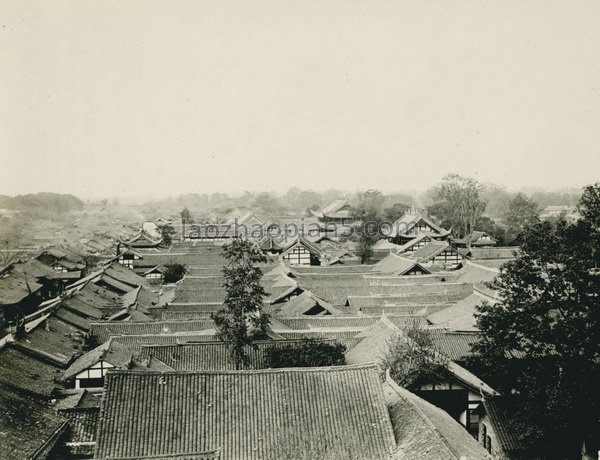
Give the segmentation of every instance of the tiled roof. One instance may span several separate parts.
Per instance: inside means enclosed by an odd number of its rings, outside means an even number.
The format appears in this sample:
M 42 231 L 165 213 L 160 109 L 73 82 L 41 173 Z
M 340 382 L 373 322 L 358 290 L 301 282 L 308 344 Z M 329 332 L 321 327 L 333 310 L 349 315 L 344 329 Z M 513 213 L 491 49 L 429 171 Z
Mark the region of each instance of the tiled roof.
M 471 253 L 470 258 L 474 260 L 483 259 L 515 259 L 515 253 L 519 251 L 519 247 L 491 247 L 489 248 L 471 248 Z
M 106 341 L 110 336 L 129 335 L 158 334 L 171 334 L 179 332 L 196 332 L 214 328 L 214 324 L 212 320 L 194 320 L 190 321 L 162 321 L 152 322 L 110 321 L 92 322 L 90 325 L 90 333 L 102 342 Z
M 203 333 L 189 333 L 167 334 L 156 335 L 152 334 L 144 335 L 125 335 L 113 337 L 111 341 L 111 345 L 119 344 L 125 348 L 132 351 L 136 355 L 140 353 L 143 345 L 160 345 L 184 343 L 194 343 L 212 341 L 219 341 L 218 337 L 215 335 L 213 330 L 208 330 Z
M 14 346 L 36 356 L 43 360 L 50 360 L 57 365 L 62 366 L 67 366 L 80 352 L 83 339 L 83 332 L 78 328 L 62 321 L 58 318 L 54 316 L 50 316 L 28 333 L 22 338 L 15 340 Z
M 485 398 L 483 402 L 484 408 L 487 415 L 497 437 L 497 441 L 501 449 L 507 453 L 526 449 L 526 445 L 523 441 L 519 439 L 518 434 L 510 425 L 511 420 L 514 418 L 511 414 L 511 410 L 510 399 L 503 397 L 494 397 L 492 398 Z
M 396 276 L 400 276 L 412 271 L 417 271 L 423 274 L 430 274 L 429 270 L 420 265 L 416 260 L 413 260 L 391 253 L 372 267 L 371 272 L 376 273 Z
M 326 316 L 324 317 L 300 318 L 277 318 L 280 322 L 294 330 L 328 329 L 364 329 L 374 324 L 381 319 L 379 316 L 349 316 L 345 317 L 333 316 Z M 416 318 L 413 316 L 395 316 L 389 318 L 392 322 L 396 321 L 403 324 L 408 320 Z
M 59 414 L 68 419 L 69 425 L 65 439 L 63 440 L 66 444 L 66 449 L 70 455 L 76 458 L 84 456 L 89 456 L 93 455 L 96 429 L 99 415 L 99 408 L 95 407 L 79 408 L 77 407 L 63 410 L 59 410 Z
M 412 211 L 408 211 L 393 224 L 392 229 L 392 234 L 389 236 L 405 235 L 417 224 L 422 221 L 432 229 L 434 234 L 441 235 L 447 235 L 449 232 L 435 224 L 432 219 L 417 212 Z
M 225 289 L 221 288 L 201 288 L 182 289 L 176 288 L 174 303 L 221 303 L 225 300 L 226 293 Z
M 285 339 L 292 340 L 298 340 L 304 338 L 312 338 L 333 339 L 337 340 L 355 338 L 360 332 L 360 330 L 355 330 L 333 331 L 313 331 L 309 330 L 305 331 L 300 330 L 288 331 L 278 331 L 277 333 Z
M 14 274 L 8 274 L 10 275 L 0 277 L 0 305 L 14 304 L 21 301 L 33 293 L 41 289 L 42 285 L 32 280 L 27 280 L 26 277 L 18 276 Z
M 476 247 L 479 246 L 493 246 L 497 244 L 497 240 L 492 237 L 485 232 L 481 231 L 473 231 L 471 234 L 471 245 Z M 462 245 L 466 245 L 466 236 L 465 238 L 455 239 L 451 240 L 453 244 Z M 482 240 L 483 237 L 487 237 L 486 239 Z
M 426 262 L 432 259 L 436 256 L 446 251 L 456 252 L 456 250 L 449 245 L 449 243 L 445 242 L 431 241 L 426 245 L 411 254 L 410 257 L 415 260 L 423 262 Z
M 310 274 L 317 275 L 346 274 L 355 273 L 364 274 L 369 272 L 369 266 L 361 265 L 331 265 L 327 266 L 294 266 L 294 272 L 301 275 Z
M 39 360 L 16 349 L 12 345 L 8 345 L 0 350 L 0 382 L 6 385 L 46 397 L 50 397 L 56 386 L 55 381 L 60 377 L 61 371 L 59 368 L 51 364 Z
M 327 205 L 322 208 L 321 211 L 323 214 L 327 214 L 336 212 L 343 208 L 344 206 L 349 205 L 348 201 L 345 199 L 336 199 L 331 202 Z
M 309 314 L 316 309 L 320 309 L 320 313 L 316 313 L 314 314 L 325 315 L 339 314 L 342 313 L 330 304 L 307 291 L 306 291 L 286 302 L 277 304 L 277 309 L 275 314 L 279 316 L 286 317 L 300 316 Z
M 76 292 L 72 297 L 66 298 L 62 301 L 63 308 L 72 311 L 77 314 L 84 317 L 94 319 L 99 319 L 103 317 L 104 313 L 100 308 L 109 305 L 113 308 L 115 308 L 120 304 L 116 303 L 112 303 L 112 301 L 101 296 L 90 292 L 85 293 L 83 292 Z M 104 305 L 99 305 L 101 302 L 95 303 L 100 307 L 98 308 L 92 305 L 93 299 L 104 300 Z
M 77 327 L 83 331 L 89 331 L 89 327 L 90 321 L 89 319 L 72 312 L 65 308 L 59 308 L 53 313 L 55 317 L 66 323 L 70 324 Z
M 167 310 L 161 311 L 160 315 L 160 319 L 166 321 L 177 320 L 175 321 L 190 320 L 194 320 L 209 319 L 212 314 L 224 308 L 224 304 L 220 304 L 212 305 L 210 309 L 202 309 L 183 311 L 177 311 Z
M 24 275 L 36 279 L 45 278 L 51 280 L 59 278 L 59 273 L 50 267 L 42 263 L 35 259 L 31 259 L 26 262 L 16 264 L 13 266 L 13 270 L 23 274 Z
M 453 361 L 464 361 L 467 357 L 472 356 L 471 345 L 479 340 L 480 334 L 469 332 L 455 332 L 435 330 L 431 330 L 431 338 L 434 346 L 438 351 L 446 356 Z
M 296 240 L 290 243 L 281 254 L 283 256 L 292 250 L 296 246 L 300 245 L 304 247 L 312 254 L 316 256 L 321 256 L 322 254 L 320 249 L 304 237 L 299 235 Z
M 463 267 L 455 272 L 459 274 L 459 281 L 465 283 L 473 283 L 473 284 L 493 281 L 499 273 L 499 269 L 487 267 L 468 260 L 462 263 Z
M 402 245 L 399 246 L 397 252 L 396 250 L 396 254 L 401 254 L 407 251 L 413 247 L 416 244 L 422 241 L 426 243 L 431 242 L 432 238 L 428 235 L 425 233 L 421 233 Z
M 385 318 L 383 318 L 356 336 L 363 339 L 353 347 L 348 349 L 345 354 L 347 364 L 381 363 L 388 349 L 388 342 L 399 333 L 399 329 Z
M 427 317 L 427 321 L 431 324 L 451 330 L 458 331 L 477 331 L 475 315 L 476 307 L 484 302 L 495 303 L 494 299 L 482 294 L 475 292 L 473 294 L 441 311 L 431 314 Z
M 67 427 L 67 421 L 50 407 L 33 397 L 24 395 L 0 386 L 0 405 L 2 412 L 0 419 L 0 436 L 2 448 L 0 455 L 4 458 L 18 460 L 22 459 L 45 458 L 49 451 Z
M 71 379 L 84 370 L 89 368 L 101 360 L 105 361 L 118 368 L 125 368 L 131 362 L 133 353 L 125 346 L 117 342 L 112 344 L 110 338 L 108 341 L 82 355 L 70 365 L 63 374 L 62 379 L 65 380 Z
M 400 459 L 455 460 L 463 459 L 467 460 L 481 460 L 490 458 L 486 452 L 466 430 L 446 412 L 438 408 L 407 390 L 400 387 L 388 377 L 384 386 L 384 392 L 395 433 L 398 449 L 395 458 Z
M 106 376 L 105 396 L 97 437 L 96 457 L 144 456 L 221 449 L 223 459 L 236 459 L 294 458 L 300 455 L 312 454 L 312 458 L 325 458 L 330 455 L 354 454 L 365 460 L 387 458 L 395 449 L 394 436 L 377 370 L 374 366 L 338 366 L 326 368 L 287 369 L 265 371 L 142 373 L 114 371 Z
M 148 358 L 157 359 L 174 370 L 183 371 L 215 371 L 236 370 L 235 363 L 231 358 L 229 344 L 216 341 L 202 343 L 193 343 L 169 345 L 146 345 L 142 346 L 141 358 Z M 254 347 L 247 347 L 247 352 L 250 360 L 245 369 L 264 369 L 270 367 L 266 354 L 268 348 L 279 348 L 301 343 L 301 340 L 273 340 L 256 342 Z M 341 339 L 337 341 L 349 348 L 355 346 L 361 339 L 352 338 L 348 339 Z M 330 339 L 322 339 L 327 342 L 336 342 Z

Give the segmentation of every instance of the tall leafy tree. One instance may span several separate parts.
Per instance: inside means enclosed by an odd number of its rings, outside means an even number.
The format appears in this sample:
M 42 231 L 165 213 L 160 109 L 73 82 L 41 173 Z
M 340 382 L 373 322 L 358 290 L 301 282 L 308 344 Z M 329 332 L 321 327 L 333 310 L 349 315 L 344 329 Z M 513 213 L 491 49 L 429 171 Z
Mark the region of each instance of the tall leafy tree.
M 509 203 L 508 211 L 505 216 L 506 223 L 508 227 L 507 232 L 507 240 L 512 241 L 519 241 L 523 234 L 524 230 L 528 227 L 537 223 L 539 219 L 539 211 L 537 203 L 526 197 L 523 193 L 518 193 Z
M 600 201 L 600 183 L 585 189 L 579 205 L 583 218 L 574 224 L 561 221 L 554 225 L 548 222 L 537 222 L 525 228 L 522 248 L 516 259 L 505 265 L 494 285 L 499 294 L 500 302 L 494 305 L 484 304 L 478 307 L 477 321 L 483 337 L 475 347 L 477 354 L 475 361 L 487 379 L 505 394 L 518 401 L 513 420 L 513 430 L 536 450 L 548 458 L 581 458 L 582 446 L 596 453 L 600 447 L 600 313 Z
M 191 215 L 190 211 L 186 206 L 180 213 L 181 218 L 187 222 L 187 223 L 191 223 Z
M 161 227 L 160 232 L 161 230 L 162 244 L 165 246 L 171 246 L 173 241 L 173 236 L 175 235 L 175 231 L 173 227 L 170 225 L 165 225 Z
M 383 209 L 383 216 L 385 220 L 390 223 L 393 223 L 405 214 L 410 208 L 410 206 L 402 203 L 395 203 L 392 207 Z
M 393 337 L 388 341 L 386 353 L 383 358 L 384 367 L 390 370 L 390 374 L 396 383 L 407 388 L 424 381 L 435 382 L 441 381 L 449 376 L 446 369 L 449 360 L 443 355 L 437 352 L 434 346 L 433 339 L 430 331 L 422 327 L 417 321 L 409 322 L 401 333 Z
M 374 244 L 381 238 L 379 226 L 382 220 L 382 208 L 384 200 L 383 194 L 377 190 L 371 189 L 357 194 L 357 203 L 354 209 L 354 218 L 355 220 L 354 233 L 357 243 L 356 253 L 361 259 L 361 263 L 365 263 L 372 257 Z
M 485 210 L 486 203 L 481 197 L 481 193 L 483 189 L 483 185 L 471 178 L 465 177 L 455 174 L 451 174 L 444 177 L 442 181 L 434 190 L 434 197 L 436 201 L 436 208 L 440 220 L 449 222 L 456 237 L 466 239 L 467 247 L 470 248 L 472 231 L 476 230 L 475 226 Z
M 230 352 L 237 369 L 249 362 L 248 348 L 256 339 L 264 337 L 269 321 L 269 315 L 262 311 L 263 299 L 265 292 L 260 282 L 263 274 L 258 264 L 266 262 L 266 257 L 258 246 L 252 242 L 240 239 L 234 239 L 230 244 L 223 247 L 223 255 L 228 263 L 223 267 L 224 281 L 223 286 L 226 291 L 225 308 L 211 315 L 216 325 L 217 335 L 220 339 L 230 345 Z

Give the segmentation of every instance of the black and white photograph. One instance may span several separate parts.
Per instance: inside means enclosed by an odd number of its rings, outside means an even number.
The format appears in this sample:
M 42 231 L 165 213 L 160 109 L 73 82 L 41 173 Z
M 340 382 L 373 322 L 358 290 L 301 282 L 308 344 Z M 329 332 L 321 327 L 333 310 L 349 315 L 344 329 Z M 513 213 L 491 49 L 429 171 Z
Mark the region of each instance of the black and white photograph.
M 600 0 L 0 0 L 0 460 L 600 460 Z

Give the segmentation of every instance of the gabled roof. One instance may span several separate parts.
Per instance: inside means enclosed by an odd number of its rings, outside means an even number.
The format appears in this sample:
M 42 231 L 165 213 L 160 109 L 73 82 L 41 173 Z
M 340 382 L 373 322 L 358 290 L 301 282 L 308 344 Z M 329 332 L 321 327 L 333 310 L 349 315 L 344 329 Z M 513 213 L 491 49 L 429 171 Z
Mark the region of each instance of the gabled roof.
M 431 241 L 426 245 L 416 251 L 410 255 L 410 258 L 422 262 L 426 262 L 432 259 L 438 255 L 446 251 L 457 252 L 449 243 L 445 242 Z
M 313 311 L 319 310 L 322 313 L 311 313 L 315 315 L 328 315 L 341 314 L 342 312 L 334 307 L 329 303 L 320 298 L 308 291 L 304 291 L 299 295 L 283 303 L 277 304 L 278 309 L 276 315 L 284 317 L 289 317 L 305 315 L 310 315 L 312 310 Z
M 425 268 L 415 260 L 407 258 L 391 253 L 372 267 L 370 271 L 374 273 L 396 276 L 401 276 L 413 271 L 418 271 L 424 274 L 430 274 L 430 271 Z
M 372 249 L 375 251 L 399 251 L 401 247 L 402 246 L 392 243 L 386 239 L 380 239 L 374 244 Z
M 420 222 L 422 222 L 428 226 L 433 230 L 433 234 L 440 236 L 449 234 L 450 232 L 440 227 L 428 217 L 416 211 L 409 211 L 393 223 L 391 236 L 407 235 L 412 228 Z
M 389 317 L 383 316 L 378 322 L 361 334 L 357 335 L 357 339 L 363 335 L 364 339 L 353 348 L 349 349 L 346 353 L 347 362 L 357 364 L 368 362 L 382 363 L 384 357 L 388 349 L 388 342 L 393 338 L 399 336 L 405 337 L 405 340 L 409 340 L 398 325 L 387 318 Z M 497 395 L 498 393 L 476 376 L 469 371 L 453 361 L 448 361 L 446 368 L 454 378 L 473 389 L 474 391 L 481 392 L 487 395 Z M 437 355 L 440 353 L 437 349 L 433 352 Z
M 388 375 L 384 387 L 384 392 L 397 439 L 398 449 L 395 458 L 402 459 L 455 460 L 467 459 L 472 460 L 481 460 L 490 458 L 480 444 L 456 421 L 446 412 L 438 408 L 411 392 L 397 385 Z
M 500 272 L 498 268 L 487 267 L 478 263 L 463 259 L 461 268 L 455 272 L 459 275 L 458 281 L 465 283 L 471 283 L 475 284 L 484 283 L 488 283 L 494 280 Z
M 25 277 L 14 274 L 11 274 L 0 277 L 0 305 L 15 304 L 41 289 L 42 285 Z
M 425 233 L 421 233 L 404 244 L 398 247 L 396 254 L 401 254 L 407 251 L 411 248 L 416 244 L 422 241 L 428 242 L 432 241 L 431 237 L 427 234 Z
M 321 209 L 322 214 L 327 214 L 336 212 L 340 210 L 345 206 L 349 205 L 349 204 L 348 200 L 344 199 L 336 199 Z
M 13 266 L 13 270 L 31 278 L 38 279 L 44 278 L 50 280 L 56 279 L 60 278 L 60 274 L 48 266 L 35 259 L 31 259 L 26 262 L 14 264 Z
M 325 368 L 304 368 L 227 372 L 136 372 L 110 371 L 106 377 L 104 400 L 97 435 L 96 457 L 111 457 L 165 455 L 194 451 L 208 451 L 220 448 L 223 459 L 243 458 L 248 460 L 270 458 L 292 458 L 302 455 L 318 458 L 351 453 L 365 460 L 388 458 L 397 447 L 377 369 L 372 366 L 337 366 Z
M 259 247 L 264 251 L 282 251 L 285 247 L 285 245 L 284 245 L 279 242 L 274 238 L 269 236 L 265 236 L 263 239 L 258 242 Z
M 65 371 L 62 376 L 63 381 L 68 380 L 102 360 L 107 362 L 118 368 L 123 368 L 128 366 L 131 362 L 133 354 L 129 349 L 117 342 L 113 343 L 111 338 L 104 343 L 81 356 L 70 365 Z
M 299 235 L 299 236 L 286 247 L 281 256 L 284 256 L 292 250 L 299 245 L 303 246 L 310 252 L 318 257 L 322 256 L 320 249 L 310 242 L 304 237 Z

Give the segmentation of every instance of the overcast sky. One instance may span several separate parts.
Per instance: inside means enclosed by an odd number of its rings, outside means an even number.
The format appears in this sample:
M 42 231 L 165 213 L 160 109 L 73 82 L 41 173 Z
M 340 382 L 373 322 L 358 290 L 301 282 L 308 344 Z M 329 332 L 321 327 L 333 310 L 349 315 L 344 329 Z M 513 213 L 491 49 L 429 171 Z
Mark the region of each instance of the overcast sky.
M 515 188 L 533 185 L 552 189 L 600 181 L 600 1 L 506 1 L 340 0 L 44 1 L 4 0 L 0 2 L 0 193 L 15 194 L 39 191 L 69 192 L 83 197 L 126 194 L 171 195 L 186 192 L 264 190 L 283 191 L 292 186 L 322 190 L 330 187 L 351 190 L 373 188 L 389 191 L 428 188 L 448 172 L 457 172 Z

